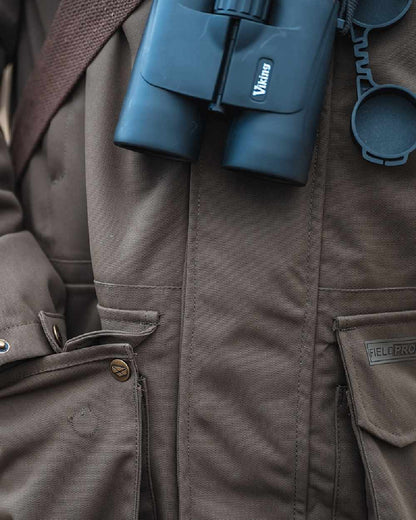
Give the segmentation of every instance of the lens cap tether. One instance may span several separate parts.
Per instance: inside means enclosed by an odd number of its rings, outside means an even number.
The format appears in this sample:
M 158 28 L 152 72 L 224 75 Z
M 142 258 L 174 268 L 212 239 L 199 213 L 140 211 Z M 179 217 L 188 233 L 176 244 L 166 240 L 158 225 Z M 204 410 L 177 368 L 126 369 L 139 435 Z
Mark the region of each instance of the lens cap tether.
M 369 44 L 369 33 L 373 30 L 389 27 L 403 18 L 412 4 L 412 0 L 361 0 L 354 17 L 354 25 L 351 30 L 356 59 L 358 100 L 354 108 L 352 116 L 352 130 L 355 138 L 361 147 L 364 158 L 373 163 L 388 166 L 394 166 L 406 164 L 410 153 L 416 149 L 416 95 L 406 88 L 391 84 L 379 85 L 374 81 L 369 60 L 368 48 Z

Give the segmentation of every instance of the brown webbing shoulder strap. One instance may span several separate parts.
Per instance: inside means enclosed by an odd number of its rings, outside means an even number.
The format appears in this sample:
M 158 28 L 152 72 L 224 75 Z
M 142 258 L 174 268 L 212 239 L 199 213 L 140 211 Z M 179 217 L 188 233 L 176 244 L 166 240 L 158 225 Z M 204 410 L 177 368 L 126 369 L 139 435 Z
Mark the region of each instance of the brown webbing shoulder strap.
M 51 120 L 72 90 L 88 66 L 104 45 L 130 14 L 141 4 L 143 0 L 61 0 L 47 37 L 18 105 L 14 121 L 11 149 L 17 181 L 25 169 L 31 157 L 46 131 Z

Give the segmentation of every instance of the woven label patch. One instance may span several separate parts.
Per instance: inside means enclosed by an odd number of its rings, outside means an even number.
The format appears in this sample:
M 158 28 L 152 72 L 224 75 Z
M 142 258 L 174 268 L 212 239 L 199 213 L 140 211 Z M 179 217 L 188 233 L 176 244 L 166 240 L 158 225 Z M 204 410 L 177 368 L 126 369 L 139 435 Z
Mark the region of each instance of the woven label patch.
M 416 337 L 411 338 L 398 338 L 382 340 L 373 340 L 365 342 L 369 364 L 373 365 L 408 361 L 412 360 L 416 360 Z

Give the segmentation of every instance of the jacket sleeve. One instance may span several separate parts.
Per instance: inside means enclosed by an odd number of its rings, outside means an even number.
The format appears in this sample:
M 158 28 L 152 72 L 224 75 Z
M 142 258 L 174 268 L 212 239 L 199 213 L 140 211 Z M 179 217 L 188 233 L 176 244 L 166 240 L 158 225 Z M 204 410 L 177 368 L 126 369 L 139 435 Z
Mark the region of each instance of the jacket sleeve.
M 24 217 L 22 208 L 14 189 L 14 175 L 10 155 L 2 132 L 0 131 L 0 340 L 0 367 L 9 362 L 50 353 L 50 347 L 46 337 L 44 320 L 40 321 L 40 312 L 63 314 L 65 302 L 65 286 L 32 234 L 24 228 Z M 19 5 L 18 0 L 0 0 L 0 80 L 5 66 L 12 61 L 18 23 Z

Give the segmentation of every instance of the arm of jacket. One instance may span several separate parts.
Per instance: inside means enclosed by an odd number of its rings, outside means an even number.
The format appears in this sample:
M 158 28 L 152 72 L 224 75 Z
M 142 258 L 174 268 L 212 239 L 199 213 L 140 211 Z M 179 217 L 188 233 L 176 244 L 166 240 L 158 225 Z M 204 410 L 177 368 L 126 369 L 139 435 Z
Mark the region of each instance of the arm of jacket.
M 65 286 L 32 234 L 24 229 L 24 217 L 21 205 L 15 192 L 13 169 L 9 152 L 2 132 L 0 131 L 0 342 L 0 367 L 9 362 L 46 354 L 51 352 L 39 315 L 41 311 L 53 314 L 64 312 L 65 298 Z M 13 52 L 18 23 L 19 2 L 15 0 L 0 0 L 0 78 L 4 68 L 13 58 Z

